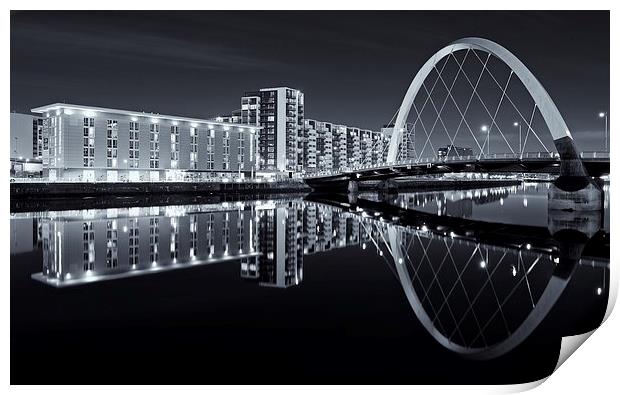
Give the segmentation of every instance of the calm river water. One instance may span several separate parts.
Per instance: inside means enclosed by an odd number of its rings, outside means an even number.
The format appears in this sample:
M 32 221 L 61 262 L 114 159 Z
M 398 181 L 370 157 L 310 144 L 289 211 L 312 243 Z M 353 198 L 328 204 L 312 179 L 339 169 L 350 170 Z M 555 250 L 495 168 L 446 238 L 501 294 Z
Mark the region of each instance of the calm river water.
M 552 372 L 557 361 L 561 337 L 590 331 L 600 324 L 607 305 L 609 274 L 609 209 L 607 197 L 604 212 L 585 215 L 548 212 L 546 183 L 500 188 L 401 194 L 385 199 L 374 194 L 362 194 L 358 202 L 330 202 L 316 197 L 232 201 L 224 203 L 13 213 L 11 219 L 11 383 L 379 383 L 444 384 L 455 383 L 519 383 L 541 379 Z M 390 206 L 408 210 L 407 219 L 390 217 Z M 417 223 L 415 211 L 426 213 L 424 225 Z M 499 230 L 488 230 L 488 222 L 503 224 Z M 568 241 L 556 235 L 570 233 Z

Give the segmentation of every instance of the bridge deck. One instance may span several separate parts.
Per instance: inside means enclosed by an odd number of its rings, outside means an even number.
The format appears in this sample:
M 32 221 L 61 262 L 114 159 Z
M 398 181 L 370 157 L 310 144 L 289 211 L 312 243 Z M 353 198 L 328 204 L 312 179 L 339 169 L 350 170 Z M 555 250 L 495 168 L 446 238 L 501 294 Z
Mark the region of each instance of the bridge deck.
M 352 180 L 362 181 L 367 180 L 379 180 L 400 177 L 439 174 L 458 172 L 529 173 L 538 173 L 559 174 L 560 159 L 558 154 L 531 153 L 521 157 L 510 154 L 499 154 L 481 158 L 475 156 L 435 158 L 401 161 L 389 165 L 369 166 L 361 166 L 343 169 L 339 171 L 321 172 L 305 176 L 304 180 L 311 186 L 318 186 L 325 183 L 344 182 Z M 595 153 L 582 153 L 581 158 L 589 174 L 597 177 L 602 175 L 609 174 L 609 153 Z

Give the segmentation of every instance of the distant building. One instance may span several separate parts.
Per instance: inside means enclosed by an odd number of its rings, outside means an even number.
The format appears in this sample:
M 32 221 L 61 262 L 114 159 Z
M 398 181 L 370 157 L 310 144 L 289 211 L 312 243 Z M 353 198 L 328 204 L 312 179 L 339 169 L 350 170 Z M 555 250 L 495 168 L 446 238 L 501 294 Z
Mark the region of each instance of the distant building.
M 100 181 L 174 181 L 193 180 L 197 181 L 223 177 L 240 178 L 252 174 L 255 148 L 254 135 L 259 129 L 255 126 L 243 125 L 193 118 L 70 104 L 55 103 L 33 109 L 33 113 L 40 113 L 43 117 L 42 131 L 43 137 L 42 157 L 44 170 L 51 181 L 68 180 L 89 182 Z
M 305 172 L 310 173 L 324 171 L 333 171 L 357 166 L 379 164 L 383 162 L 383 155 L 387 142 L 383 134 L 375 131 L 310 119 L 305 119 L 304 124 L 304 140 L 305 144 L 303 152 L 304 157 L 303 168 Z
M 238 110 L 234 110 L 231 114 L 219 116 L 211 119 L 217 122 L 230 123 L 243 123 L 242 120 L 241 111 L 239 108 Z
M 39 178 L 43 176 L 43 167 L 41 159 L 33 159 L 27 158 L 23 159 L 15 158 L 11 158 L 10 169 L 10 176 L 14 178 Z
M 304 143 L 302 134 L 304 122 L 304 95 L 301 91 L 286 87 L 279 87 L 275 88 L 264 88 L 254 92 L 246 92 L 241 99 L 241 122 L 246 125 L 261 126 L 258 138 L 258 166 L 260 170 L 267 171 L 290 172 L 301 172 L 303 167 L 303 157 Z
M 401 161 L 413 159 L 417 158 L 415 147 L 415 127 L 411 124 L 407 124 L 406 129 L 401 136 L 399 143 L 398 153 L 397 157 L 397 161 Z M 394 124 L 384 125 L 381 131 L 387 138 L 389 144 L 393 131 Z M 384 159 L 387 159 L 387 148 L 384 154 Z
M 43 125 L 43 119 L 39 116 L 29 114 L 15 113 L 10 113 L 10 157 L 18 160 L 33 159 L 41 159 L 43 148 L 43 137 L 42 133 Z
M 459 147 L 454 145 L 447 145 L 449 146 L 439 148 L 436 154 L 440 157 L 454 157 L 473 156 L 473 150 L 470 148 Z

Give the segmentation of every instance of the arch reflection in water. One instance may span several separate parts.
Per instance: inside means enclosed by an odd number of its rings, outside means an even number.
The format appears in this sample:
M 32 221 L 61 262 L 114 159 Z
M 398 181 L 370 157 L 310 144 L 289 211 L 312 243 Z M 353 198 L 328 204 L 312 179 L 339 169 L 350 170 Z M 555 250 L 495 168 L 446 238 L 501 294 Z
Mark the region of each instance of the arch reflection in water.
M 579 268 L 596 272 L 594 283 L 591 275 L 586 276 L 592 305 L 605 306 L 607 302 L 608 276 L 608 234 L 601 230 L 600 212 L 572 213 L 549 210 L 547 227 L 488 223 L 460 218 L 448 218 L 405 209 L 391 201 L 380 202 L 359 198 L 352 204 L 347 196 L 330 201 L 360 216 L 367 236 L 398 279 L 418 320 L 439 343 L 450 350 L 470 357 L 486 359 L 503 355 L 518 346 L 533 333 L 553 308 L 571 282 L 583 287 L 573 275 Z M 558 330 L 558 337 L 573 334 L 569 325 Z M 590 323 L 593 330 L 601 323 L 602 315 Z M 564 317 L 569 322 L 575 317 Z

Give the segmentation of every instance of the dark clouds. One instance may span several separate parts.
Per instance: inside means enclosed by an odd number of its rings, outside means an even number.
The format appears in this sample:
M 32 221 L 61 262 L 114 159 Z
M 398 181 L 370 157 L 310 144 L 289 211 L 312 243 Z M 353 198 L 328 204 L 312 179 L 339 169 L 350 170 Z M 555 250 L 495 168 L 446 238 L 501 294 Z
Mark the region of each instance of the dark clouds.
M 379 127 L 391 118 L 417 69 L 440 47 L 460 37 L 475 36 L 490 38 L 507 47 L 528 65 L 552 96 L 580 144 L 588 148 L 598 148 L 601 135 L 586 132 L 603 128 L 596 114 L 609 106 L 609 14 L 605 12 L 264 12 L 20 12 L 11 14 L 11 109 L 21 111 L 54 101 L 61 101 L 202 117 L 224 113 L 239 107 L 239 97 L 245 91 L 267 86 L 289 85 L 306 91 L 307 116 L 372 128 Z

